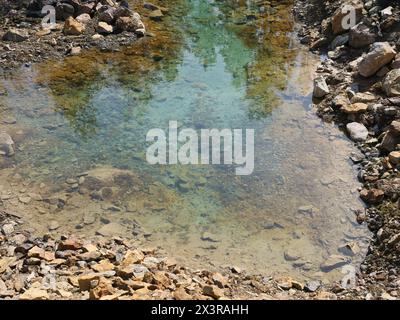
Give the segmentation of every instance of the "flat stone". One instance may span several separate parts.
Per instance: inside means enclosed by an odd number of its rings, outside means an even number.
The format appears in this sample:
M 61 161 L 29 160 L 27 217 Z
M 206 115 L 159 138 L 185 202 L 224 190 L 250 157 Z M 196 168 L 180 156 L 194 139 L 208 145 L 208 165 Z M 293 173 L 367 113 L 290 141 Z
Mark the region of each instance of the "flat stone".
M 97 229 L 96 234 L 106 237 L 110 237 L 116 235 L 120 235 L 125 233 L 125 228 L 121 225 L 119 223 L 115 223 L 111 222 L 111 223 L 105 225 L 98 230 Z

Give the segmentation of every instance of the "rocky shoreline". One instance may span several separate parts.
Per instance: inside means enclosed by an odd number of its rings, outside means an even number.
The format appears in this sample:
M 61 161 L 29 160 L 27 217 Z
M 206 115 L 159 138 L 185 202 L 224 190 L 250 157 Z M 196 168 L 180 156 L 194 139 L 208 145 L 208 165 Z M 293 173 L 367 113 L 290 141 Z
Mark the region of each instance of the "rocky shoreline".
M 399 199 L 400 195 L 399 158 L 400 130 L 399 126 L 400 106 L 398 75 L 400 45 L 397 41 L 399 33 L 400 8 L 395 1 L 330 1 L 325 7 L 315 0 L 297 0 L 295 4 L 294 13 L 303 25 L 299 33 L 302 42 L 327 57 L 318 68 L 314 91 L 316 112 L 326 121 L 333 121 L 346 132 L 361 151 L 350 156 L 364 186 L 359 195 L 370 205 L 364 212 L 356 212 L 358 223 L 366 223 L 374 235 L 368 254 L 357 275 L 357 283 L 348 289 L 340 283 L 324 285 L 316 281 L 305 283 L 287 277 L 273 278 L 262 275 L 250 275 L 234 266 L 216 271 L 192 270 L 180 265 L 157 250 L 140 248 L 128 239 L 117 237 L 98 237 L 82 239 L 73 235 L 54 238 L 50 235 L 39 237 L 24 226 L 24 221 L 17 213 L 0 209 L 0 299 L 94 299 L 99 300 L 151 299 L 396 299 L 400 293 L 399 259 L 400 247 Z M 8 70 L 30 63 L 79 53 L 80 49 L 95 47 L 105 50 L 112 50 L 147 35 L 134 10 L 119 17 L 113 16 L 119 8 L 125 8 L 122 1 L 105 4 L 107 10 L 98 12 L 93 17 L 88 13 L 90 19 L 83 32 L 78 17 L 83 14 L 73 6 L 84 1 L 70 0 L 71 4 L 62 8 L 62 21 L 54 29 L 46 31 L 32 28 L 28 21 L 38 25 L 39 17 L 25 17 L 37 14 L 16 8 L 8 13 L 7 23 L 0 25 L 1 45 L 4 50 L 0 57 L 2 68 Z M 343 5 L 350 2 L 357 8 L 357 26 L 348 32 L 334 25 L 340 18 L 340 11 Z M 0 157 L 13 156 L 15 146 L 11 136 L 1 133 L 0 138 Z M 162 7 L 145 5 L 141 7 L 153 21 L 158 21 L 168 10 Z M 135 20 L 134 26 L 121 32 L 117 22 L 122 16 L 133 20 L 125 21 L 128 26 Z M 106 11 L 113 12 L 111 20 L 100 21 L 99 14 Z M 109 32 L 97 32 L 102 21 L 112 27 Z M 19 201 L 43 201 L 32 194 L 28 197 L 20 196 Z M 70 29 L 81 30 L 83 35 L 68 35 Z M 5 9 L 11 1 L 1 0 Z M 10 35 L 10 28 L 19 28 Z M 102 19 L 110 18 L 106 13 Z
M 298 19 L 303 25 L 299 33 L 302 42 L 309 45 L 311 50 L 318 52 L 326 57 L 318 68 L 314 88 L 315 108 L 319 116 L 326 121 L 333 122 L 343 129 L 361 152 L 349 156 L 358 172 L 358 179 L 365 186 L 358 191 L 368 207 L 364 212 L 356 212 L 358 222 L 367 224 L 374 235 L 367 257 L 362 265 L 359 283 L 364 283 L 387 290 L 390 294 L 387 298 L 395 299 L 399 295 L 400 227 L 400 176 L 398 171 L 400 162 L 400 101 L 399 82 L 400 42 L 398 41 L 400 33 L 400 7 L 397 1 L 331 1 L 323 6 L 317 1 L 307 1 L 299 0 L 294 10 Z M 343 17 L 342 9 L 348 4 L 355 9 L 356 25 L 347 30 L 342 29 L 340 24 Z
M 0 70 L 6 71 L 50 59 L 55 60 L 72 55 L 77 55 L 84 49 L 95 48 L 101 51 L 117 51 L 122 46 L 128 45 L 143 37 L 152 37 L 151 33 L 145 30 L 149 20 L 155 23 L 159 22 L 169 9 L 154 5 L 150 6 L 139 3 L 133 9 L 126 1 L 98 0 L 89 1 L 73 0 L 58 1 L 50 0 L 19 1 L 1 0 L 0 5 L 3 12 L 0 12 L 1 21 L 0 28 Z M 47 5 L 55 10 L 42 13 L 40 9 Z M 50 19 L 51 13 L 55 15 L 55 24 Z

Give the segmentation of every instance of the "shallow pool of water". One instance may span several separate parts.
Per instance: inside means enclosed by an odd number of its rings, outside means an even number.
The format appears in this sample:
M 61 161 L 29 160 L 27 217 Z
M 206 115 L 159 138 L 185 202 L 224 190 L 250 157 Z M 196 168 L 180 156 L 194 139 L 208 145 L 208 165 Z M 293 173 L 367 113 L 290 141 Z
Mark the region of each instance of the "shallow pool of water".
M 342 245 L 355 240 L 361 249 L 359 254 L 348 259 L 355 267 L 365 253 L 368 233 L 355 222 L 354 210 L 362 208 L 356 192 L 358 184 L 348 159 L 353 147 L 334 126 L 321 123 L 311 108 L 312 73 L 317 60 L 296 42 L 294 28 L 287 5 L 257 6 L 250 1 L 240 5 L 224 5 L 219 1 L 182 1 L 170 10 L 170 16 L 161 24 L 149 25 L 156 37 L 143 39 L 131 47 L 112 53 L 87 52 L 80 56 L 26 68 L 1 80 L 8 93 L 2 98 L 3 118 L 13 115 L 18 123 L 13 126 L 27 132 L 18 144 L 18 151 L 12 161 L 19 173 L 27 180 L 57 186 L 79 173 L 94 168 L 111 167 L 129 170 L 139 177 L 140 183 L 132 187 L 132 191 L 107 201 L 89 200 L 89 196 L 76 194 L 76 203 L 70 202 L 58 212 L 29 212 L 30 225 L 45 233 L 49 220 L 57 220 L 61 226 L 55 232 L 72 232 L 92 235 L 105 223 L 116 222 L 127 228 L 119 230 L 124 236 L 140 237 L 132 229 L 132 223 L 144 230 L 139 241 L 152 246 L 161 246 L 172 255 L 195 267 L 209 265 L 236 265 L 251 272 L 270 274 L 290 274 L 299 277 L 318 278 L 331 280 L 340 278 L 340 269 L 327 273 L 321 272 L 320 265 Z M 170 120 L 177 121 L 182 128 L 250 128 L 255 130 L 255 168 L 251 176 L 235 176 L 234 166 L 194 165 L 149 165 L 146 160 L 146 133 L 153 128 L 167 129 Z M 95 214 L 95 222 L 83 227 L 77 225 L 88 212 Z M 110 205 L 118 207 L 119 211 L 111 212 Z

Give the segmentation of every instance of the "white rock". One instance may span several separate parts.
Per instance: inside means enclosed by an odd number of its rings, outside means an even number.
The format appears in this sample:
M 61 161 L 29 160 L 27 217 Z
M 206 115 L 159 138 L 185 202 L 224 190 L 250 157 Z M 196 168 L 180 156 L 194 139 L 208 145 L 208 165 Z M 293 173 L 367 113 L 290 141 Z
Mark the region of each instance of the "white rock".
M 361 142 L 366 140 L 368 136 L 368 130 L 363 124 L 355 122 L 353 122 L 346 125 L 347 130 L 350 136 L 353 141 Z

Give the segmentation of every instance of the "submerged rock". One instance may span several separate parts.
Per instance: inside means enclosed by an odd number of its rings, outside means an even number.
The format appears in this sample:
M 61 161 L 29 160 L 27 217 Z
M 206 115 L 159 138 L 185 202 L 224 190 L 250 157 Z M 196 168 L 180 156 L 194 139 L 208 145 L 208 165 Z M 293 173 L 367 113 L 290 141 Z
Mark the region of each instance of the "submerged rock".
M 324 261 L 320 266 L 321 270 L 325 272 L 329 272 L 346 264 L 349 263 L 349 259 L 343 256 L 339 255 L 330 255 L 327 260 Z
M 15 147 L 13 139 L 12 140 L 11 136 L 4 132 L 0 132 L 0 156 L 2 155 L 9 156 L 13 156 L 15 153 Z

